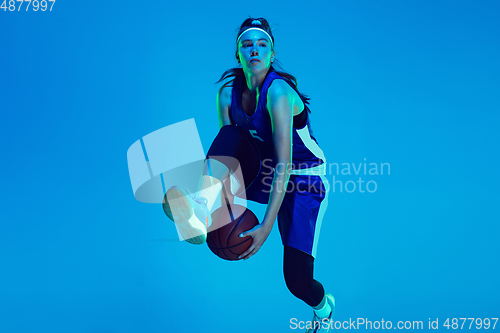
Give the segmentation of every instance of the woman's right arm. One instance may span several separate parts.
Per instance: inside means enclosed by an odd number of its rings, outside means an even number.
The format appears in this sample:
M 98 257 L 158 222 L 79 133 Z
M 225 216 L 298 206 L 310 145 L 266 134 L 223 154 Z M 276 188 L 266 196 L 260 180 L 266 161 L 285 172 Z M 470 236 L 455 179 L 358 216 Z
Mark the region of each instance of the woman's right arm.
M 229 115 L 232 93 L 232 87 L 224 85 L 219 91 L 217 97 L 217 105 L 219 120 L 219 124 L 220 128 L 226 125 L 232 125 Z
M 232 125 L 229 115 L 230 108 L 232 96 L 232 87 L 223 85 L 219 91 L 217 97 L 217 107 L 218 111 L 219 123 L 220 128 L 226 125 Z M 227 204 L 234 204 L 234 198 L 231 193 L 230 188 L 230 182 L 223 185 L 228 189 L 222 193 L 228 194 L 227 203 L 225 195 L 221 195 L 221 207 Z M 230 178 L 228 178 L 222 181 L 224 182 Z

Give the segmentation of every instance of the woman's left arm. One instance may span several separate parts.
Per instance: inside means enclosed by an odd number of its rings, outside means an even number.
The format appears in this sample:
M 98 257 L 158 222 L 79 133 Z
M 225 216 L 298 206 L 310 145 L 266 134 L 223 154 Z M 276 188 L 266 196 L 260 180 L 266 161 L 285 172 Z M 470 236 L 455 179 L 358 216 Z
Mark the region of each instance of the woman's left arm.
M 270 113 L 275 153 L 277 162 L 267 209 L 262 223 L 250 230 L 241 234 L 241 238 L 250 235 L 254 238 L 252 244 L 248 250 L 240 256 L 242 259 L 248 259 L 256 253 L 266 240 L 270 233 L 285 195 L 290 176 L 292 149 L 292 130 L 293 108 L 295 100 L 295 92 L 284 80 L 274 80 L 268 90 L 267 107 Z

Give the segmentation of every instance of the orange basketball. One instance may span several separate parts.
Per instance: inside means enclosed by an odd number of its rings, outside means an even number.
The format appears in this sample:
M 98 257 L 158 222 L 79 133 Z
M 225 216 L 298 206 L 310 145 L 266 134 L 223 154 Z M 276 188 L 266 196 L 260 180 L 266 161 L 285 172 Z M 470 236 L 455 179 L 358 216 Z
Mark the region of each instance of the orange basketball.
M 260 223 L 252 211 L 240 205 L 231 205 L 229 210 L 227 206 L 220 207 L 212 213 L 212 225 L 208 228 L 207 244 L 212 252 L 222 259 L 233 261 L 238 260 L 238 256 L 242 254 L 251 246 L 253 239 L 250 235 L 242 238 L 238 236 L 243 232 L 248 231 Z

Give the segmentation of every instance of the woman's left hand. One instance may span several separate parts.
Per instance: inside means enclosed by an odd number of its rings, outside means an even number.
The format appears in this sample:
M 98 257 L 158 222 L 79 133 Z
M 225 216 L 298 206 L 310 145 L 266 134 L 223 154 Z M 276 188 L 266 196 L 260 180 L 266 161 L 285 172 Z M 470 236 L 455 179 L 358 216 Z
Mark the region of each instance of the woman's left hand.
M 261 223 L 257 225 L 253 228 L 247 231 L 240 234 L 240 237 L 252 236 L 253 240 L 251 245 L 248 250 L 238 257 L 246 260 L 256 254 L 259 250 L 268 237 L 272 229 L 272 224 L 269 229 L 268 224 Z

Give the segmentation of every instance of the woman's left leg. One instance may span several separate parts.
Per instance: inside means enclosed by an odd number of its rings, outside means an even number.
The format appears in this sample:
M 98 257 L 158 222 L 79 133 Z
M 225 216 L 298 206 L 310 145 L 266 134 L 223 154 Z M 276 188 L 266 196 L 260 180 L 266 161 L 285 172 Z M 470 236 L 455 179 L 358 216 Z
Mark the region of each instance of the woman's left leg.
M 284 248 L 283 270 L 286 284 L 291 293 L 313 308 L 314 312 L 313 322 L 326 318 L 330 318 L 333 314 L 335 304 L 332 296 L 325 291 L 321 283 L 313 278 L 314 262 L 323 216 L 327 206 L 328 198 L 328 182 L 324 176 L 291 175 L 286 194 L 278 215 L 278 224 Z M 313 330 L 307 332 L 327 332 L 330 330 Z
M 322 284 L 313 278 L 314 262 L 314 258 L 310 255 L 304 252 L 286 245 L 284 247 L 283 268 L 284 276 L 287 287 L 293 295 L 302 300 L 311 307 L 319 306 L 324 297 L 325 292 Z

